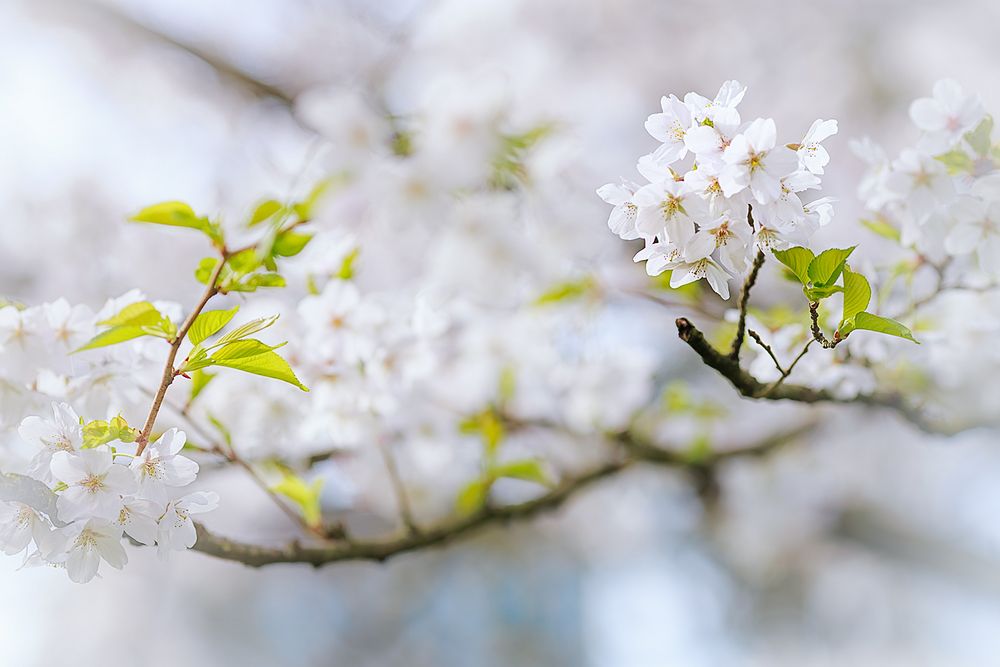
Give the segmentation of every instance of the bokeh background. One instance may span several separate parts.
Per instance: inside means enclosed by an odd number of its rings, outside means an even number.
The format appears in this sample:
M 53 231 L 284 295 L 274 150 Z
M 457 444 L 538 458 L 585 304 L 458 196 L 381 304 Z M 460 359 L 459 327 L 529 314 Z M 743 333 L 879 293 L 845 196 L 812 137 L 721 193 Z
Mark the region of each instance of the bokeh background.
M 580 154 L 574 205 L 582 233 L 604 230 L 607 211 L 592 189 L 634 169 L 634 157 L 651 149 L 641 123 L 665 93 L 696 90 L 710 96 L 729 77 L 749 85 L 748 114 L 772 116 L 794 136 L 818 116 L 840 120 L 824 190 L 840 199 L 836 220 L 817 243 L 857 238 L 861 207 L 854 192 L 862 165 L 847 149 L 847 139 L 871 135 L 893 152 L 915 138 L 906 106 L 947 75 L 980 92 L 989 109 L 1000 109 L 1000 43 L 995 38 L 1000 6 L 987 0 L 840 2 L 621 0 L 71 0 L 1 0 L 0 13 L 0 291 L 30 304 L 60 297 L 95 305 L 134 286 L 168 299 L 190 300 L 191 288 L 171 267 L 196 251 L 197 240 L 151 241 L 147 230 L 122 224 L 128 212 L 153 201 L 182 198 L 202 209 L 239 213 L 262 194 L 285 192 L 319 172 L 314 131 L 296 110 L 296 99 L 317 88 L 347 85 L 380 91 L 395 109 L 407 109 L 440 77 L 502 71 L 523 117 L 559 119 Z M 1000 454 L 994 433 L 974 430 L 950 439 L 919 434 L 890 417 L 871 414 L 814 433 L 809 442 L 764 461 L 737 462 L 724 471 L 722 505 L 709 517 L 686 481 L 661 470 L 636 470 L 604 484 L 535 523 L 496 530 L 439 551 L 404 556 L 386 564 L 348 564 L 317 571 L 289 564 L 256 571 L 191 552 L 161 564 L 150 550 L 132 550 L 130 568 L 81 588 L 43 570 L 17 570 L 17 558 L 0 559 L 0 663 L 7 665 L 95 664 L 114 665 L 589 665 L 594 667 L 756 665 L 984 665 L 1000 654 Z M 787 413 L 769 405 L 738 412 L 736 431 Z M 706 372 L 675 346 L 680 376 L 698 377 Z M 728 387 L 706 385 L 729 401 Z

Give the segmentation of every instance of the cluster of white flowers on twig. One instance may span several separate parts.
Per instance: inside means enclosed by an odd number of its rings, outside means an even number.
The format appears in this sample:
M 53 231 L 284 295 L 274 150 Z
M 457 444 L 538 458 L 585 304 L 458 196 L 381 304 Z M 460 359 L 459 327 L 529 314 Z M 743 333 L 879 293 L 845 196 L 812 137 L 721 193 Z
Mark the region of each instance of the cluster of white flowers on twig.
M 662 144 L 655 151 L 638 159 L 637 169 L 648 183 L 641 186 L 630 181 L 602 186 L 597 193 L 614 207 L 608 224 L 612 231 L 625 240 L 643 239 L 647 245 L 634 258 L 645 263 L 650 276 L 672 270 L 670 285 L 675 288 L 704 278 L 723 299 L 729 299 L 729 279 L 744 276 L 751 266 L 755 247 L 778 250 L 794 245 L 805 245 L 817 228 L 832 219 L 832 199 L 825 197 L 803 202 L 804 193 L 820 189 L 822 175 L 830 157 L 821 142 L 837 132 L 836 120 L 816 120 L 798 143 L 779 144 L 774 119 L 760 118 L 744 123 L 737 108 L 748 89 L 735 81 L 726 81 L 713 100 L 692 92 L 679 99 L 673 95 L 661 98 L 662 111 L 649 116 L 645 129 Z

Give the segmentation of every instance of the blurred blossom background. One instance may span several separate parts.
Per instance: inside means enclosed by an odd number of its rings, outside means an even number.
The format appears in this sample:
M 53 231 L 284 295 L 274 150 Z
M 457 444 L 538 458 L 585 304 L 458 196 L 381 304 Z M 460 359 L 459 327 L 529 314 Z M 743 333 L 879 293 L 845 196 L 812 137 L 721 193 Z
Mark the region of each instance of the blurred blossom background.
M 562 281 L 593 275 L 626 291 L 647 280 L 630 247 L 610 233 L 596 187 L 634 171 L 635 157 L 654 148 L 642 125 L 664 94 L 694 90 L 710 97 L 727 78 L 746 83 L 745 117 L 774 117 L 781 136 L 800 137 L 816 117 L 839 120 L 823 192 L 837 198 L 836 219 L 815 239 L 816 246 L 862 241 L 860 263 L 882 261 L 893 250 L 858 226 L 864 210 L 856 191 L 863 164 L 847 149 L 848 140 L 870 135 L 893 154 L 917 136 L 906 109 L 941 77 L 953 77 L 999 110 L 1000 5 L 983 0 L 808 3 L 620 0 L 172 0 L 2 0 L 0 12 L 0 294 L 29 305 L 65 299 L 94 307 L 136 288 L 153 298 L 190 304 L 199 291 L 190 274 L 206 250 L 198 237 L 123 222 L 129 214 L 154 201 L 179 199 L 229 220 L 245 218 L 261 198 L 299 196 L 328 174 L 362 174 L 331 197 L 317 221 L 328 237 L 302 259 L 290 296 L 254 296 L 246 311 L 294 313 L 310 266 L 338 265 L 353 246 L 360 246 L 358 283 L 392 313 L 402 292 L 481 324 L 458 338 L 449 364 L 438 361 L 434 400 L 467 413 L 482 406 L 508 356 L 540 386 L 559 386 L 558 417 L 571 425 L 622 428 L 635 408 L 673 381 L 688 380 L 692 394 L 723 405 L 727 416 L 710 427 L 722 445 L 820 416 L 822 424 L 796 445 L 767 458 L 732 462 L 721 471 L 718 505 L 705 506 L 688 479 L 671 470 L 636 468 L 584 492 L 556 512 L 382 564 L 276 565 L 257 570 L 191 552 L 160 562 L 152 549 L 129 548 L 130 567 L 82 587 L 45 568 L 19 570 L 20 558 L 0 558 L 0 663 L 7 665 L 95 664 L 118 665 L 585 665 L 599 667 L 758 665 L 983 665 L 1000 653 L 1000 455 L 994 432 L 978 428 L 950 438 L 920 433 L 891 414 L 744 402 L 675 338 L 674 311 L 634 298 L 594 307 L 559 307 L 536 316 L 518 307 Z M 324 508 L 368 528 L 384 528 L 394 506 L 388 484 L 364 442 L 370 429 L 332 388 L 307 398 L 290 390 L 252 387 L 236 413 L 221 390 L 207 397 L 251 451 L 316 446 L 332 431 L 348 452 L 329 468 Z M 444 204 L 436 194 L 482 178 L 494 141 L 464 117 L 522 132 L 544 127 L 548 136 L 524 159 L 531 186 L 516 197 L 501 192 Z M 265 542 L 291 534 L 283 518 L 251 482 L 229 469 L 212 474 L 223 504 L 207 523 L 225 533 Z M 416 503 L 436 517 L 476 458 L 427 438 L 400 449 L 400 466 L 412 479 Z M 952 349 L 979 375 L 959 376 L 949 388 L 952 404 L 988 407 L 999 394 L 995 360 Z M 542 452 L 568 469 L 593 453 L 564 437 L 512 443 L 511 447 Z M 419 161 L 400 165 L 387 158 L 389 140 L 418 117 Z M 387 391 L 368 398 L 401 431 L 426 418 L 384 407 L 409 398 Z M 550 416 L 558 403 L 544 391 L 515 399 L 524 413 Z M 678 418 L 660 427 L 669 441 L 692 440 L 701 426 Z M 773 304 L 795 295 L 771 275 L 756 296 Z M 394 372 L 421 376 L 423 349 L 416 345 Z M 301 407 L 306 400 L 328 400 L 322 415 Z M 516 485 L 502 492 L 517 500 L 530 490 Z M 293 444 L 281 419 L 299 422 Z

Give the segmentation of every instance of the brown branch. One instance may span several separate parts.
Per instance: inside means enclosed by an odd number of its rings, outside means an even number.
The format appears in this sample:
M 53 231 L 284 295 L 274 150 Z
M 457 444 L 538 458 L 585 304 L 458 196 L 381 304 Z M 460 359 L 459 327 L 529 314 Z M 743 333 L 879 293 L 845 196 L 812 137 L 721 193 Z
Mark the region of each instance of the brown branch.
M 206 288 L 199 301 L 189 314 L 170 343 L 170 349 L 164 367 L 159 387 L 154 396 L 153 401 L 143 427 L 136 440 L 137 444 L 136 456 L 140 455 L 148 444 L 150 436 L 167 391 L 177 375 L 174 365 L 179 350 L 189 330 L 198 316 L 209 302 L 218 292 L 217 282 L 226 263 L 224 256 L 218 263 L 207 281 Z
M 814 339 L 821 344 L 824 349 L 831 349 L 841 342 L 840 331 L 836 332 L 832 341 L 826 338 L 819 323 L 819 301 L 810 302 L 811 333 Z
M 305 563 L 318 567 L 336 562 L 366 560 L 380 562 L 404 553 L 443 546 L 491 526 L 527 520 L 545 512 L 557 509 L 573 496 L 600 481 L 613 476 L 638 462 L 668 467 L 687 472 L 696 481 L 713 473 L 716 466 L 735 459 L 763 457 L 799 439 L 813 430 L 818 423 L 811 421 L 785 432 L 773 435 L 751 445 L 721 450 L 703 457 L 694 458 L 681 452 L 654 446 L 627 432 L 608 436 L 624 449 L 624 457 L 604 463 L 585 473 L 565 480 L 538 498 L 522 503 L 503 506 L 487 506 L 475 514 L 446 521 L 434 526 L 425 527 L 418 533 L 409 532 L 400 537 L 363 542 L 335 543 L 305 545 L 298 541 L 279 546 L 265 546 L 248 544 L 220 536 L 197 523 L 198 540 L 193 549 L 206 554 L 256 567 L 279 563 Z M 546 423 L 522 425 L 548 427 Z
M 839 397 L 827 390 L 786 383 L 770 388 L 741 368 L 738 362 L 714 348 L 687 318 L 677 318 L 676 323 L 680 339 L 688 344 L 701 358 L 704 363 L 715 370 L 732 384 L 741 395 L 751 399 L 786 400 L 810 404 L 821 403 L 850 404 L 891 409 L 923 431 L 941 434 L 953 433 L 960 429 L 949 428 L 930 423 L 923 415 L 919 409 L 909 405 L 899 395 L 882 393 L 860 394 L 853 397 Z
M 765 260 L 765 255 L 763 250 L 759 249 L 753 262 L 751 270 L 746 279 L 743 287 L 739 304 L 739 317 L 736 334 L 733 341 L 729 357 L 738 362 L 741 348 L 744 341 L 747 314 L 750 292 L 756 281 L 759 271 Z M 752 220 L 748 212 L 748 218 L 751 222 L 752 227 Z

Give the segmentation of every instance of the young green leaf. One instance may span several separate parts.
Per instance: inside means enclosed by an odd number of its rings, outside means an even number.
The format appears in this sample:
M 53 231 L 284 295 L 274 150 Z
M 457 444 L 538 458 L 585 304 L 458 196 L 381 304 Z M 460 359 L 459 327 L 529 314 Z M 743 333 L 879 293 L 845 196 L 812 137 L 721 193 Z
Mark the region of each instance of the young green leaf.
M 97 420 L 85 424 L 82 430 L 83 448 L 93 448 L 117 440 L 127 443 L 134 442 L 138 431 L 131 428 L 123 417 L 119 415 L 109 421 Z
M 273 325 L 277 320 L 279 315 L 272 316 L 254 319 L 228 332 L 217 341 L 216 345 L 221 345 L 236 340 L 242 339 L 266 329 Z
M 873 220 L 865 219 L 860 220 L 861 224 L 874 233 L 885 238 L 898 242 L 901 240 L 901 231 L 881 218 L 877 218 Z
M 994 124 L 991 116 L 987 115 L 976 128 L 965 135 L 965 139 L 980 157 L 984 157 L 988 155 L 992 145 L 991 136 Z
M 595 280 L 591 276 L 586 276 L 578 280 L 562 283 L 554 286 L 539 296 L 534 300 L 533 305 L 541 306 L 570 301 L 582 298 L 594 292 L 597 287 Z
M 204 231 L 209 222 L 206 218 L 198 216 L 191 206 L 183 202 L 175 201 L 169 201 L 156 204 L 143 209 L 131 217 L 131 221 L 191 228 Z
M 808 269 L 814 258 L 813 252 L 807 248 L 794 246 L 784 250 L 777 250 L 773 251 L 774 256 L 783 264 L 790 269 L 803 285 L 808 284 L 809 280 Z
M 466 485 L 460 492 L 456 500 L 456 508 L 460 514 L 466 515 L 473 514 L 481 510 L 486 504 L 492 483 L 492 479 L 486 479 L 484 480 L 475 480 Z
M 199 314 L 192 325 L 188 333 L 188 337 L 191 342 L 196 345 L 217 333 L 229 323 L 238 311 L 239 305 L 229 310 L 225 310 L 205 311 Z
M 214 351 L 211 356 L 214 363 L 220 363 L 224 361 L 258 356 L 282 347 L 285 343 L 274 346 L 270 346 L 256 339 L 240 339 L 226 344 Z
M 351 280 L 354 276 L 356 272 L 355 265 L 360 253 L 360 247 L 356 247 L 349 252 L 344 258 L 338 271 L 336 277 L 341 280 Z
M 518 479 L 533 482 L 547 486 L 551 485 L 551 481 L 546 473 L 540 460 L 534 459 L 526 459 L 522 460 L 512 461 L 496 465 L 490 469 L 490 474 L 495 477 L 499 478 L 504 477 Z
M 195 400 L 200 394 L 217 375 L 200 369 L 193 372 L 191 376 L 192 381 L 189 398 L 189 402 Z
M 272 247 L 272 253 L 277 256 L 284 257 L 291 257 L 300 253 L 313 238 L 311 234 L 300 233 L 289 230 L 278 234 Z
M 275 200 L 266 200 L 257 206 L 249 221 L 248 226 L 252 227 L 272 217 L 284 209 L 281 203 Z
M 283 479 L 277 484 L 271 487 L 272 491 L 287 498 L 298 506 L 307 525 L 318 528 L 322 523 L 322 517 L 320 497 L 324 481 L 321 477 L 316 479 L 310 484 L 290 471 L 285 471 Z
M 154 335 L 143 327 L 127 325 L 111 328 L 98 334 L 85 344 L 72 352 L 75 353 L 87 350 L 113 345 L 140 337 L 150 335 Z
M 98 322 L 99 325 L 106 326 L 115 326 L 128 325 L 143 326 L 154 325 L 164 318 L 158 311 L 152 303 L 146 301 L 133 303 L 125 307 L 115 315 L 105 320 Z
M 808 268 L 808 276 L 814 286 L 819 287 L 829 286 L 836 282 L 839 277 L 848 258 L 856 247 L 856 245 L 846 249 L 831 248 L 822 252 L 811 261 Z
M 842 324 L 865 310 L 869 305 L 872 293 L 868 280 L 862 274 L 851 271 L 846 265 L 843 273 L 844 279 L 844 294 Z
M 867 330 L 903 338 L 919 344 L 907 327 L 897 321 L 865 312 L 861 312 L 856 314 L 852 320 L 848 320 L 841 329 L 841 333 L 845 336 L 855 330 Z
M 287 362 L 283 358 L 273 351 L 269 351 L 255 356 L 218 359 L 213 357 L 213 365 L 224 366 L 249 373 L 280 380 L 293 385 L 304 391 L 309 392 L 308 388 L 300 382 Z

